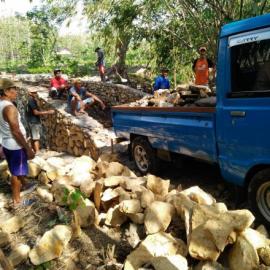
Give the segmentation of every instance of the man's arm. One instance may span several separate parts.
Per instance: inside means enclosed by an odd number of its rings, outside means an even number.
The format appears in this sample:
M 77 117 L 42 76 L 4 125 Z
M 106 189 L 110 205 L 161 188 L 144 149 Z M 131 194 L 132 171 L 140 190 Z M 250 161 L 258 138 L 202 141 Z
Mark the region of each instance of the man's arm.
M 74 90 L 70 90 L 70 94 L 77 100 L 80 101 L 82 101 L 82 100 L 79 94 Z
M 197 59 L 193 61 L 192 68 L 193 72 L 195 72 L 195 68 L 197 61 Z
M 51 109 L 53 110 L 44 111 L 40 111 L 36 109 L 33 109 L 33 114 L 36 116 L 48 115 L 56 113 L 55 112 L 55 110 Z
M 106 107 L 103 101 L 97 96 L 87 91 L 86 92 L 86 96 L 93 98 L 93 99 L 101 104 L 102 109 L 104 109 Z
M 54 87 L 54 83 L 55 85 L 53 77 L 50 81 L 50 86 L 53 87 Z
M 155 80 L 153 87 L 155 91 L 156 90 L 160 89 L 160 81 L 158 76 Z
M 56 111 L 54 110 L 40 111 L 38 110 L 38 106 L 35 100 L 31 99 L 30 99 L 28 103 L 28 105 L 32 111 L 35 116 L 39 116 L 52 114 Z
M 18 112 L 16 108 L 12 105 L 10 105 L 5 108 L 4 107 L 3 114 L 4 120 L 9 124 L 10 130 L 14 138 L 19 145 L 24 148 L 27 152 L 28 159 L 33 159 L 35 155 L 33 151 L 28 144 L 21 131 L 19 126 L 18 117 Z

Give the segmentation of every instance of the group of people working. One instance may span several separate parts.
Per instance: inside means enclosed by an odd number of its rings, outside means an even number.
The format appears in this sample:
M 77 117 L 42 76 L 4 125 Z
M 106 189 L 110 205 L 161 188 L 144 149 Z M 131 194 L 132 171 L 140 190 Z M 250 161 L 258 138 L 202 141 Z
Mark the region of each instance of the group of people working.
M 208 58 L 207 57 L 207 51 L 206 47 L 200 47 L 198 51 L 199 53 L 199 58 L 195 59 L 192 65 L 192 69 L 194 73 L 195 77 L 195 84 L 197 85 L 201 85 L 208 86 L 209 83 L 210 71 L 212 72 L 212 76 L 215 72 L 215 66 L 213 62 Z M 168 78 L 168 74 L 169 70 L 166 68 L 162 68 L 161 70 L 161 74 L 155 79 L 153 87 L 153 91 L 155 91 L 161 89 L 170 89 L 170 83 Z
M 40 147 L 40 131 L 41 129 L 40 116 L 54 114 L 55 110 L 40 110 L 37 103 L 37 91 L 33 89 L 29 91 L 29 97 L 27 118 L 31 135 L 31 144 L 27 141 L 26 130 L 22 123 L 20 114 L 15 104 L 18 91 L 17 85 L 12 81 L 3 77 L 0 81 L 0 130 L 2 141 L 1 143 L 4 155 L 7 161 L 11 176 L 11 182 L 13 205 L 15 207 L 26 204 L 20 197 L 20 192 L 23 187 L 27 188 L 27 184 L 25 181 L 24 176 L 28 175 L 28 167 L 27 160 L 34 158 Z M 72 87 L 69 87 L 67 82 L 61 75 L 61 69 L 54 69 L 54 78 L 51 79 L 49 94 L 52 98 L 63 98 L 66 94 L 70 105 L 72 114 L 79 115 L 95 103 L 98 103 L 103 110 L 106 104 L 95 95 L 86 90 L 82 85 L 81 80 L 75 80 Z M 193 70 L 195 74 L 195 84 L 207 85 L 209 81 L 209 70 L 211 67 L 214 71 L 214 64 L 206 56 L 206 47 L 199 48 L 200 57 L 193 62 Z M 161 72 L 161 75 L 155 79 L 154 90 L 170 88 L 170 83 L 168 79 L 168 69 L 163 68 Z M 97 47 L 98 59 L 97 64 L 102 80 L 105 80 L 104 57 L 103 51 Z
M 18 87 L 14 82 L 6 78 L 0 79 L 0 136 L 1 140 L 0 145 L 0 159 L 4 157 L 7 161 L 11 176 L 12 199 L 14 208 L 31 204 L 30 200 L 21 200 L 21 190 L 26 189 L 31 189 L 33 185 L 25 181 L 25 176 L 28 175 L 28 165 L 27 160 L 33 159 L 40 149 L 41 123 L 40 116 L 52 115 L 56 110 L 39 110 L 37 99 L 37 90 L 34 88 L 29 89 L 29 98 L 26 113 L 26 117 L 31 139 L 31 144 L 27 138 L 26 129 L 21 120 L 21 116 L 18 110 L 15 102 L 18 94 Z M 62 76 L 61 69 L 54 69 L 54 76 L 50 82 L 49 96 L 55 99 L 67 98 L 68 105 L 70 106 L 71 112 L 75 116 L 86 113 L 85 110 L 89 109 L 93 104 L 98 103 L 103 111 L 105 105 L 103 101 L 95 95 L 89 92 L 82 84 L 80 80 L 75 80 L 70 88 L 67 82 Z M 102 81 L 105 81 L 105 71 L 104 54 L 101 48 L 96 48 L 97 58 L 97 65 Z
M 86 110 L 96 103 L 100 105 L 101 109 L 104 110 L 106 106 L 100 98 L 93 94 L 89 92 L 86 88 L 82 86 L 82 82 L 78 79 L 74 80 L 72 86 L 70 87 L 67 82 L 62 76 L 60 69 L 54 69 L 54 78 L 51 79 L 50 86 L 50 90 L 49 95 L 53 98 L 57 98 L 61 99 L 62 97 L 67 98 L 68 105 L 71 109 L 71 113 L 75 116 L 82 114 L 84 114 Z

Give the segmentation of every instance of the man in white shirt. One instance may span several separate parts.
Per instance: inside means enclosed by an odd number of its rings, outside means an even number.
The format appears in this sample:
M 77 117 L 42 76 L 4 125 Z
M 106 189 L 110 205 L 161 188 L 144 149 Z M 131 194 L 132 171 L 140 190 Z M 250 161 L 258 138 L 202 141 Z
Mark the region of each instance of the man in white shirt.
M 21 201 L 20 196 L 20 192 L 22 184 L 24 180 L 24 176 L 28 175 L 28 167 L 27 160 L 34 158 L 35 154 L 32 148 L 28 144 L 26 140 L 26 132 L 24 127 L 22 124 L 20 115 L 17 109 L 12 102 L 16 101 L 17 93 L 17 87 L 14 82 L 3 77 L 0 81 L 0 131 L 2 139 L 2 143 L 3 151 L 5 155 L 11 174 L 11 178 L 12 198 L 15 206 L 19 205 Z

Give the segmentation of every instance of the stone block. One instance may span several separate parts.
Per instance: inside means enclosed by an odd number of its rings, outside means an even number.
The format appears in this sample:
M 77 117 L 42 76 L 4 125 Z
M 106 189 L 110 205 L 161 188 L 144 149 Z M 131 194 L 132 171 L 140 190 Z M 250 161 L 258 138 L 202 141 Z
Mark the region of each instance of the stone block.
M 72 231 L 71 227 L 64 225 L 56 225 L 54 228 L 46 232 L 36 244 L 34 248 L 31 250 L 29 255 L 31 262 L 35 265 L 39 265 L 45 262 L 50 261 L 56 258 L 60 257 L 65 247 L 68 243 L 70 240 L 72 235 Z
M 175 208 L 170 204 L 165 202 L 155 201 L 145 210 L 145 217 L 144 221 L 146 233 L 149 234 L 157 233 L 161 231 L 165 231 L 168 227 L 175 212 Z
M 170 180 L 164 180 L 160 178 L 153 175 L 148 175 L 147 178 L 147 183 L 146 187 L 150 190 L 155 194 L 163 196 L 166 196 L 168 193 L 169 192 Z
M 105 224 L 109 226 L 116 227 L 118 227 L 122 225 L 127 220 L 127 216 L 123 213 L 120 211 L 119 206 L 120 205 L 116 205 L 115 207 L 109 209 L 106 215 L 106 217 Z
M 133 223 L 138 224 L 144 224 L 144 213 L 137 213 L 135 214 L 127 214 L 128 217 Z
M 190 198 L 193 201 L 199 204 L 211 205 L 217 201 L 211 195 L 207 193 L 197 186 L 193 186 L 180 192 Z
M 41 172 L 41 168 L 40 165 L 39 165 L 32 161 L 29 161 L 28 164 L 28 168 L 29 172 L 28 173 L 28 177 L 33 178 L 37 178 L 40 172 Z
M 229 267 L 230 270 L 237 270 L 241 269 L 250 270 L 257 269 L 259 266 L 259 258 L 256 250 L 249 241 L 245 239 L 246 238 L 240 235 L 237 239 L 236 242 L 231 249 L 228 257 Z
M 10 244 L 11 242 L 10 234 L 6 232 L 0 232 L 0 248 L 5 247 L 5 246 Z
M 129 214 L 136 214 L 142 212 L 141 203 L 140 205 L 140 200 L 132 199 L 130 200 L 123 200 L 119 205 L 119 210 L 124 213 Z
M 181 240 L 173 237 L 169 234 L 162 232 L 151 235 L 148 235 L 145 240 L 143 240 L 137 248 L 128 255 L 124 264 L 124 270 L 136 270 L 145 264 L 150 262 L 155 257 L 170 256 L 179 254 L 185 257 L 187 254 L 187 248 L 185 243 Z
M 155 199 L 155 197 L 154 193 L 150 190 L 146 190 L 142 192 L 141 197 L 141 206 L 144 208 L 146 208 L 151 205 L 152 201 L 153 203 Z
M 1 230 L 7 233 L 14 233 L 18 231 L 23 227 L 24 227 L 25 223 L 23 217 L 17 215 L 4 221 L 1 221 L 0 226 Z
M 154 268 L 156 270 L 188 270 L 188 266 L 187 259 L 184 257 L 178 254 L 177 255 L 165 256 L 155 257 L 151 260 L 151 264 Z
M 44 186 L 42 187 L 38 187 L 37 189 L 37 193 L 40 198 L 45 202 L 49 203 L 53 202 L 53 194 L 50 192 L 48 187 Z
M 77 208 L 73 211 L 76 212 L 76 216 L 78 217 L 78 221 L 79 225 L 83 228 L 85 228 L 89 227 L 95 223 L 96 217 L 95 206 L 93 202 L 92 202 L 88 199 L 81 199 L 79 203 Z
M 9 260 L 14 267 L 24 262 L 28 259 L 28 256 L 30 251 L 30 247 L 27 245 L 23 244 L 19 244 L 13 249 L 8 257 Z

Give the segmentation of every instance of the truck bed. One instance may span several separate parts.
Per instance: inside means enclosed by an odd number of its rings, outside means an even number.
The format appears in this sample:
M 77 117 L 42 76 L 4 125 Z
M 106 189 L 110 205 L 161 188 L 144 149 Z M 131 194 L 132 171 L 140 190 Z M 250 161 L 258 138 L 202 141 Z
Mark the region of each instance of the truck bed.
M 147 137 L 152 146 L 157 149 L 165 150 L 213 162 L 217 161 L 215 130 L 215 107 L 129 107 L 125 105 L 112 107 L 112 116 L 114 129 L 117 136 L 123 138 L 130 139 L 131 135 L 139 135 Z

